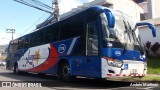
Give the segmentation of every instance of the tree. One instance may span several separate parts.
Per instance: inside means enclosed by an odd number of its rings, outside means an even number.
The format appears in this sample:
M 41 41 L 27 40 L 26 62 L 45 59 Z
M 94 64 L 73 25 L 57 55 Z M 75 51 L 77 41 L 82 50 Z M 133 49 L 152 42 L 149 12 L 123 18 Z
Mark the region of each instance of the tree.
M 151 46 L 151 51 L 155 53 L 157 52 L 160 47 L 160 45 L 157 41 L 155 44 Z

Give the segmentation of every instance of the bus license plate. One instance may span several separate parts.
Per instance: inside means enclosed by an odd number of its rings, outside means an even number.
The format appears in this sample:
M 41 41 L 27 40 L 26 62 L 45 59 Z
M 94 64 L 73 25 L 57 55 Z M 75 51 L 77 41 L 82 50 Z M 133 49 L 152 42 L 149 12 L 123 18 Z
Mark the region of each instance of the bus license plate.
M 137 74 L 137 69 L 132 69 L 131 72 L 131 74 Z

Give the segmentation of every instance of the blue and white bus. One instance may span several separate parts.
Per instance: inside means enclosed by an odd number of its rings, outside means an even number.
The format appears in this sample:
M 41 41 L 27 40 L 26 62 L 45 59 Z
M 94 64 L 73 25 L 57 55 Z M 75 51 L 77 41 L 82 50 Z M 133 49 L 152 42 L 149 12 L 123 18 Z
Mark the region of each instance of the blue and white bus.
M 152 31 L 153 36 L 156 37 L 156 31 L 153 25 L 149 23 L 137 23 L 130 17 L 126 15 L 121 12 L 110 9 L 105 7 L 98 6 L 91 7 L 64 18 L 59 21 L 53 23 L 37 30 L 31 33 L 11 41 L 8 48 L 7 65 L 7 69 L 13 70 L 14 73 L 17 74 L 21 72 L 31 72 L 45 74 L 52 74 L 60 77 L 64 80 L 71 80 L 72 77 L 79 76 L 93 78 L 121 77 L 126 76 L 145 76 L 147 71 L 147 60 L 145 56 L 145 52 L 141 43 L 140 38 L 137 27 L 140 26 L 147 25 Z

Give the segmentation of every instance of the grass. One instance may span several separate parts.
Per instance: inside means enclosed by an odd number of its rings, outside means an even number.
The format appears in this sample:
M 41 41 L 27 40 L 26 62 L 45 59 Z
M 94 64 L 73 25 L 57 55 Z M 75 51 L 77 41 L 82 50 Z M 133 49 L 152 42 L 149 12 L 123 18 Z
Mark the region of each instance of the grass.
M 155 58 L 153 59 L 149 59 L 147 62 L 147 69 L 148 67 L 147 71 L 148 69 L 147 73 L 148 75 L 142 78 L 133 78 L 132 76 L 133 80 L 138 81 L 156 81 L 160 82 L 160 58 Z M 159 74 L 159 75 L 158 76 L 158 74 Z
M 160 79 L 160 76 L 154 76 L 150 75 L 152 76 L 146 76 L 140 79 L 142 81 L 158 81 L 159 83 Z
M 160 57 L 159 59 L 157 58 L 153 59 L 150 59 L 147 61 L 147 65 L 148 69 L 147 74 L 160 74 Z

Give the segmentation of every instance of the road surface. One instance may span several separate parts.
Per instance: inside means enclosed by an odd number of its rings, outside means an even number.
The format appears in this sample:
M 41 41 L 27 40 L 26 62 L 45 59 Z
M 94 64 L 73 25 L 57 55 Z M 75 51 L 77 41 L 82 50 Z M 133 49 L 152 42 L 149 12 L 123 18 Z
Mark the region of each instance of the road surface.
M 13 71 L 6 70 L 5 67 L 1 66 L 0 67 L 0 90 L 83 90 L 81 89 L 86 90 L 84 89 L 91 90 L 126 90 L 160 90 L 160 86 L 158 83 L 158 86 L 143 86 L 143 84 L 145 85 L 149 83 L 131 82 L 112 81 L 104 80 L 100 80 L 90 79 L 80 78 L 73 80 L 75 81 L 70 82 L 66 82 L 56 78 L 56 77 L 50 75 L 46 75 L 30 74 L 25 73 L 25 74 L 20 75 L 16 75 L 11 72 Z M 6 85 L 6 81 L 8 84 L 8 82 L 12 84 L 12 87 L 7 87 Z M 156 83 L 152 83 L 150 84 L 157 85 L 157 83 Z M 31 83 L 32 85 L 33 83 L 35 86 L 34 88 L 33 85 L 30 86 Z M 19 87 L 17 83 L 21 83 Z M 133 86 L 135 85 L 140 85 L 138 86 Z M 2 84 L 3 82 L 3 86 L 2 88 Z M 29 82 L 29 87 L 28 85 L 27 87 L 28 84 Z M 37 88 L 36 86 L 37 85 Z

